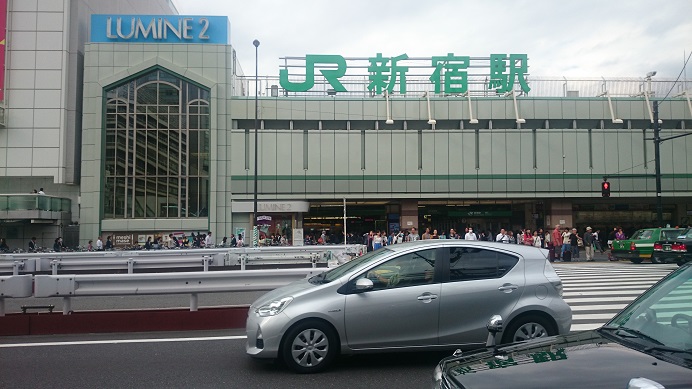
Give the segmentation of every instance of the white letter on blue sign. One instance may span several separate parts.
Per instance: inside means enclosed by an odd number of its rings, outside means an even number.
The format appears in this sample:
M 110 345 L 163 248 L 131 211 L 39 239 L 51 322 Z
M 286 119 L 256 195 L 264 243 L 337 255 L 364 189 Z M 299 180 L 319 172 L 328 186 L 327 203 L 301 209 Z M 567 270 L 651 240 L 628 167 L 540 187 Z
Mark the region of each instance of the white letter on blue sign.
M 189 34 L 189 31 L 192 30 L 192 26 L 188 23 L 194 19 L 190 18 L 183 18 L 183 26 L 182 30 L 184 39 L 193 39 L 193 36 Z
M 123 39 L 129 39 L 134 35 L 135 31 L 135 17 L 131 18 L 130 32 L 129 35 L 123 35 L 122 30 L 122 18 L 118 17 L 117 19 L 116 28 L 117 36 Z

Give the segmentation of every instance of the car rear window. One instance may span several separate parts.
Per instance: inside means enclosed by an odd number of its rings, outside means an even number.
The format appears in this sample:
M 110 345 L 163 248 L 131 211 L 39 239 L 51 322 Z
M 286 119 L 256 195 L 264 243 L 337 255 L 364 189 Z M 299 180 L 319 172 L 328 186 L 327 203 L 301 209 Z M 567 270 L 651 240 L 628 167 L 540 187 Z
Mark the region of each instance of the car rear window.
M 677 238 L 683 231 L 682 229 L 677 229 L 679 230 L 663 230 L 661 235 L 661 239 L 664 240 L 673 240 Z
M 635 233 L 631 239 L 636 240 L 642 240 L 651 239 L 653 235 L 654 230 L 640 230 L 636 232 Z
M 503 276 L 517 264 L 518 258 L 512 255 L 496 251 L 479 248 L 467 247 L 450 247 L 450 281 L 459 281 L 483 279 L 498 278 Z

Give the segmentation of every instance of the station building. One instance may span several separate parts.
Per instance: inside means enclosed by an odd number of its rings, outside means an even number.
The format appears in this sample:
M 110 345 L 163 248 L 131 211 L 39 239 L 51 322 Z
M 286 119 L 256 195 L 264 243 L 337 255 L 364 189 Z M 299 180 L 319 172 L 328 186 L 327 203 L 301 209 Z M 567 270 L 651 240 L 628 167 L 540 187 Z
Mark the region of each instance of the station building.
M 373 229 L 389 231 L 428 227 L 444 231 L 470 226 L 495 233 L 501 228 L 548 228 L 553 224 L 610 229 L 616 224 L 632 228 L 656 223 L 656 204 L 652 99 L 660 99 L 673 89 L 658 111 L 663 138 L 685 134 L 692 125 L 692 109 L 681 82 L 640 78 L 577 80 L 532 78 L 527 72 L 527 56 L 510 54 L 473 57 L 450 54 L 421 59 L 393 53 L 395 57 L 346 58 L 332 54 L 284 58 L 280 76 L 245 77 L 232 45 L 253 43 L 232 41 L 227 17 L 181 15 L 166 1 L 139 3 L 126 9 L 98 1 L 32 1 L 34 9 L 17 11 L 18 1 L 9 1 L 6 124 L 0 136 L 0 182 L 8 202 L 0 233 L 19 244 L 40 233 L 44 246 L 71 227 L 79 244 L 109 234 L 121 246 L 141 243 L 149 236 L 212 231 L 217 238 L 250 231 L 255 222 L 264 234 L 283 234 L 295 240 L 326 230 L 338 241 L 344 229 L 357 235 Z M 682 137 L 660 143 L 664 223 L 686 225 L 692 212 L 692 158 L 688 158 L 692 138 Z M 61 27 L 49 45 L 36 31 L 23 51 L 10 43 L 23 37 L 14 26 L 27 19 L 46 20 L 45 12 Z M 27 194 L 35 187 L 44 187 L 58 205 L 45 211 L 44 197 Z M 43 74 L 49 52 L 61 47 L 53 74 Z M 601 197 L 601 184 L 606 176 L 612 186 L 610 198 Z

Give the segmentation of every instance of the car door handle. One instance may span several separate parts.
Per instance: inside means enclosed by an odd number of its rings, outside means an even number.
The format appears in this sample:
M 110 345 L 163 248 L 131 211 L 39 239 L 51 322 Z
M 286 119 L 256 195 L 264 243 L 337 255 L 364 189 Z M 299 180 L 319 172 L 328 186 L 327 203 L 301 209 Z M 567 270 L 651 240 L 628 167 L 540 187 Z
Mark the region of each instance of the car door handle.
M 417 297 L 417 300 L 422 301 L 425 303 L 430 303 L 432 300 L 437 299 L 438 296 L 434 294 L 429 293 L 425 293 Z
M 518 289 L 518 286 L 513 284 L 505 284 L 497 288 L 499 291 L 503 291 L 505 293 L 510 293 L 515 290 Z

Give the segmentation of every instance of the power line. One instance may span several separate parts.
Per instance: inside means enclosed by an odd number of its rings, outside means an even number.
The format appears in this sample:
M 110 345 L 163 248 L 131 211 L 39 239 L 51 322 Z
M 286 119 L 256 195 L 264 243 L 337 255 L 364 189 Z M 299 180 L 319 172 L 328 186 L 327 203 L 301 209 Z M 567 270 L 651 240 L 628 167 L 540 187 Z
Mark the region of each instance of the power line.
M 687 58 L 678 76 L 668 92 L 665 96 L 661 101 L 661 103 L 667 99 L 667 98 L 670 94 L 679 80 L 681 76 L 685 70 L 689 61 L 692 56 L 692 50 Z

